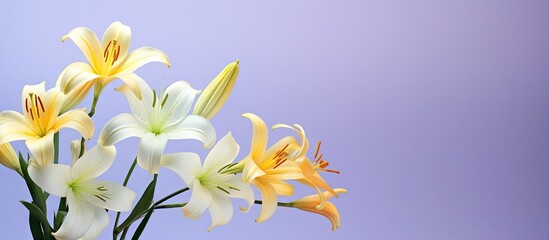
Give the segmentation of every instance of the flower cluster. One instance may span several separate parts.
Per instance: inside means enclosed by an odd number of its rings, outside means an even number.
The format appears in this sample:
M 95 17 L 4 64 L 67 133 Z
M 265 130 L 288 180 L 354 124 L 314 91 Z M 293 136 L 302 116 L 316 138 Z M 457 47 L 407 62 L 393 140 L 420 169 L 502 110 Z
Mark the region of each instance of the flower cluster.
M 268 127 L 260 117 L 252 113 L 242 114 L 251 122 L 253 133 L 249 153 L 239 161 L 234 161 L 239 157 L 240 147 L 230 132 L 217 141 L 216 130 L 209 120 L 219 112 L 231 94 L 239 72 L 239 60 L 228 64 L 202 92 L 193 88 L 188 82 L 178 81 L 159 91 L 154 90 L 133 71 L 148 63 L 159 62 L 171 67 L 166 53 L 154 48 L 144 47 L 129 51 L 131 29 L 119 22 L 114 22 L 108 28 L 100 41 L 92 30 L 82 27 L 71 30 L 62 40 L 71 39 L 81 50 L 88 61 L 69 64 L 61 73 L 54 88 L 46 89 L 46 82 L 25 86 L 22 91 L 22 113 L 9 110 L 0 112 L 0 163 L 18 173 L 26 181 L 33 202 L 21 201 L 30 213 L 29 224 L 34 239 L 95 239 L 110 223 L 107 209 L 117 212 L 113 231 L 113 239 L 124 239 L 133 223 L 140 222 L 132 237 L 138 239 L 155 210 L 181 208 L 185 217 L 199 219 L 207 209 L 212 218 L 208 229 L 229 223 L 233 214 L 232 198 L 244 199 L 247 204 L 239 209 L 246 213 L 255 203 L 262 206 L 257 222 L 264 222 L 273 216 L 277 207 L 289 207 L 319 214 L 330 220 L 333 231 L 340 226 L 340 217 L 337 208 L 327 200 L 347 191 L 340 188 L 333 188 L 322 178 L 321 173 L 340 173 L 330 169 L 320 150 L 321 144 L 309 156 L 309 141 L 301 125 L 274 124 L 272 130 L 285 128 L 294 133 L 269 146 Z M 132 113 L 120 113 L 102 126 L 97 143 L 87 150 L 86 143 L 96 133 L 93 118 L 97 103 L 106 85 L 118 79 L 124 83 L 115 89 L 126 97 Z M 96 179 L 111 167 L 117 156 L 117 143 L 129 137 L 140 138 L 135 159 L 128 172 L 123 184 Z M 153 201 L 160 168 L 170 169 L 181 178 L 186 186 L 159 200 Z M 193 139 L 201 142 L 204 148 L 211 149 L 203 161 L 197 153 L 189 152 L 163 153 L 168 140 Z M 59 134 L 62 128 L 71 128 L 81 133 L 82 139 L 73 140 L 70 145 L 72 160 L 70 166 L 59 162 Z M 137 194 L 126 186 L 136 165 L 152 174 L 152 180 L 136 202 Z M 279 202 L 278 196 L 293 196 L 295 183 L 300 183 L 312 188 L 317 193 L 291 202 Z M 46 200 L 51 195 L 59 197 L 59 206 L 52 223 L 48 222 Z M 24 139 L 29 153 L 17 155 L 10 142 Z M 186 191 L 192 192 L 189 201 L 169 204 L 165 202 Z M 93 88 L 93 102 L 89 111 L 77 107 Z M 131 211 L 120 224 L 120 211 Z M 256 200 L 253 188 L 258 190 L 261 200 Z

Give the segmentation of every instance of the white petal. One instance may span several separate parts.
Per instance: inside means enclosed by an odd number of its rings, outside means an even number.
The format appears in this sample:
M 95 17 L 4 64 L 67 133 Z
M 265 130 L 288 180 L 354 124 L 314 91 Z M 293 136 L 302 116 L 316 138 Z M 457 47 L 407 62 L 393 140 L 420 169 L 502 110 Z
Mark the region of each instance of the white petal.
M 213 194 L 213 198 L 208 208 L 212 219 L 212 223 L 208 229 L 210 232 L 213 227 L 224 225 L 228 223 L 231 219 L 233 215 L 233 207 L 229 197 L 218 194 Z
M 103 230 L 105 228 L 109 225 L 109 216 L 105 210 L 105 209 L 98 207 L 94 207 L 93 210 L 94 214 L 94 218 L 90 227 L 83 237 L 83 240 L 92 240 L 96 239 Z
M 118 211 L 127 211 L 131 209 L 133 200 L 136 198 L 136 193 L 128 188 L 121 185 L 117 183 L 109 181 L 89 181 L 90 188 L 95 189 L 101 188 L 103 190 L 91 193 L 86 192 L 81 194 L 85 199 L 94 205 L 107 209 Z
M 192 115 L 188 115 L 181 123 L 174 128 L 169 130 L 167 133 L 169 139 L 193 139 L 201 141 L 203 144 L 204 148 L 209 148 L 215 143 L 216 137 L 215 129 L 210 121 L 200 116 Z
M 151 62 L 158 62 L 163 63 L 170 67 L 170 63 L 168 58 L 166 54 L 160 50 L 150 47 L 143 47 L 136 49 L 129 53 L 126 58 L 124 63 L 120 67 L 119 72 L 132 72 L 144 65 Z
M 220 140 L 216 144 L 209 153 L 205 159 L 203 168 L 205 172 L 216 171 L 230 163 L 234 160 L 237 155 L 239 151 L 239 146 L 236 142 L 231 133 L 229 132 Z
M 45 166 L 49 165 L 52 161 L 54 157 L 54 153 L 53 132 L 41 138 L 33 139 L 26 140 L 26 144 L 35 159 L 40 166 Z
M 116 90 L 124 94 L 136 119 L 145 125 L 148 125 L 150 121 L 149 115 L 152 110 L 153 92 L 146 82 L 134 73 L 120 74 L 119 77 L 127 84 L 125 84 L 118 88 Z
M 187 82 L 183 81 L 177 81 L 170 85 L 159 97 L 159 104 L 161 104 L 166 97 L 166 101 L 161 109 L 161 116 L 166 120 L 163 128 L 170 128 L 177 125 L 182 121 L 183 121 L 188 114 L 190 110 L 195 98 L 199 91 L 192 88 Z
M 230 190 L 230 195 L 228 195 L 229 197 L 234 198 L 239 198 L 244 199 L 247 203 L 247 207 L 240 207 L 241 211 L 248 212 L 251 207 L 254 203 L 255 200 L 254 193 L 250 185 L 242 181 L 241 177 L 234 175 L 232 175 L 230 180 L 226 182 L 238 190 Z
M 88 61 L 92 66 L 102 68 L 104 64 L 102 56 L 102 48 L 98 39 L 95 33 L 91 29 L 80 27 L 72 30 L 66 35 L 62 39 L 63 43 L 67 38 L 71 38 L 75 44 L 79 47 L 84 54 Z
M 52 164 L 48 166 L 41 167 L 34 164 L 29 164 L 28 171 L 29 175 L 34 182 L 41 188 L 45 191 L 53 195 L 60 197 L 65 197 L 71 181 L 70 167 L 66 165 L 56 164 Z
M 192 188 L 192 194 L 190 199 L 188 203 L 183 208 L 184 216 L 195 220 L 201 217 L 204 212 L 209 206 L 212 201 L 212 196 L 210 192 L 205 188 L 201 185 L 199 181 L 195 181 Z
M 99 138 L 98 143 L 105 146 L 112 145 L 124 139 L 131 137 L 141 137 L 146 131 L 139 122 L 135 119 L 133 115 L 127 113 L 123 113 L 116 116 L 106 123 L 100 134 Z
M 83 155 L 74 165 L 72 168 L 72 174 L 73 178 L 78 179 L 93 179 L 102 174 L 111 166 L 114 161 L 116 154 L 116 148 L 113 146 L 106 146 L 96 145 L 86 152 Z
M 178 153 L 168 154 L 162 157 L 160 166 L 171 170 L 181 177 L 187 186 L 193 186 L 195 180 L 195 176 L 201 173 L 202 170 L 200 157 L 196 153 L 186 152 L 182 152 Z
M 119 59 L 124 59 L 127 54 L 129 47 L 131 39 L 131 29 L 127 26 L 117 21 L 114 22 L 108 27 L 103 35 L 101 43 L 103 49 L 105 49 L 109 42 L 115 39 L 120 47 L 120 52 Z
M 161 157 L 168 140 L 166 134 L 162 134 L 156 135 L 152 133 L 148 132 L 143 135 L 141 140 L 138 152 L 137 159 L 138 164 L 144 169 L 148 170 L 150 174 L 157 174 L 159 169 Z
M 74 165 L 79 158 L 82 147 L 84 148 L 84 153 L 86 150 L 86 144 L 84 143 L 83 147 L 80 139 L 77 140 L 72 140 L 70 143 L 71 157 L 72 161 L 72 165 Z
M 85 200 L 75 196 L 72 191 L 68 191 L 67 199 L 69 210 L 59 230 L 52 234 L 56 239 L 77 239 L 83 236 L 87 232 L 91 225 L 94 218 L 94 207 L 89 203 Z

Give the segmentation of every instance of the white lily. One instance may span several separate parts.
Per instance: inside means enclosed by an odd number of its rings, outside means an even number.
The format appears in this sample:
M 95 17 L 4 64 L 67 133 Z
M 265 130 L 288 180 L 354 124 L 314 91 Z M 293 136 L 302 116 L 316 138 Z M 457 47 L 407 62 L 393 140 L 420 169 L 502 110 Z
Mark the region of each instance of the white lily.
M 182 208 L 185 216 L 193 219 L 197 219 L 208 209 L 212 218 L 212 222 L 208 230 L 209 232 L 213 227 L 223 225 L 228 223 L 232 217 L 233 213 L 232 203 L 229 198 L 240 198 L 246 200 L 248 204 L 247 208 L 240 208 L 244 211 L 248 210 L 254 202 L 254 196 L 253 191 L 249 185 L 243 182 L 241 177 L 230 173 L 221 173 L 225 167 L 233 162 L 239 151 L 239 147 L 229 131 L 213 148 L 207 156 L 202 167 L 198 154 L 188 152 L 176 153 L 165 155 L 162 159 L 161 166 L 169 169 L 178 174 L 192 191 L 190 201 Z
M 195 115 L 187 115 L 190 109 L 196 96 L 200 91 L 193 89 L 186 81 L 179 81 L 172 84 L 159 94 L 151 89 L 143 79 L 135 75 L 135 79 L 140 89 L 142 98 L 140 100 L 126 84 L 117 90 L 124 93 L 131 107 L 133 114 L 123 113 L 116 116 L 107 123 L 102 130 L 99 137 L 99 143 L 106 146 L 112 145 L 120 141 L 129 137 L 140 137 L 141 140 L 137 156 L 138 164 L 152 174 L 158 173 L 160 161 L 163 151 L 169 139 L 195 139 L 201 141 L 205 148 L 210 148 L 215 142 L 216 137 L 215 130 L 211 123 L 203 117 Z
M 89 139 L 93 135 L 94 129 L 94 125 L 92 119 L 81 109 L 72 110 L 59 115 L 64 101 L 64 95 L 56 88 L 52 88 L 46 92 L 45 87 L 45 82 L 35 85 L 27 85 L 23 88 L 22 95 L 22 106 L 23 114 L 13 111 L 4 111 L 0 113 L 0 144 L 20 140 L 26 140 L 26 144 L 39 165 L 44 166 L 50 164 L 54 156 L 54 144 L 53 139 L 55 134 L 63 128 L 71 128 L 76 130 L 81 133 L 84 138 Z
M 115 147 L 111 146 L 104 147 L 97 145 L 84 154 L 79 160 L 75 162 L 71 169 L 68 165 L 54 164 L 44 167 L 38 166 L 33 160 L 29 166 L 29 174 L 35 183 L 44 190 L 53 195 L 60 197 L 66 197 L 69 208 L 68 214 L 65 218 L 63 223 L 58 231 L 52 234 L 56 239 L 95 239 L 99 234 L 109 223 L 109 217 L 105 209 L 117 211 L 127 211 L 131 209 L 132 203 L 136 196 L 133 191 L 115 182 L 95 180 L 97 177 L 105 172 L 112 164 L 115 158 L 116 152 Z

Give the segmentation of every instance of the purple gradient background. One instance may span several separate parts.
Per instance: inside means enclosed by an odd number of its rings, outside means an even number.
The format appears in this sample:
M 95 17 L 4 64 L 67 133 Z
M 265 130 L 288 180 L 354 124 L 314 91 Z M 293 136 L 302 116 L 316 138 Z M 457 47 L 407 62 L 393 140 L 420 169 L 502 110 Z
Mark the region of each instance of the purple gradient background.
M 204 88 L 225 64 L 240 58 L 241 71 L 236 87 L 225 108 L 213 121 L 219 138 L 231 130 L 241 146 L 240 158 L 248 154 L 251 134 L 250 123 L 239 116 L 245 112 L 256 112 L 268 123 L 299 123 L 305 127 L 311 141 L 323 140 L 323 153 L 342 174 L 325 176 L 334 187 L 346 187 L 351 192 L 334 201 L 341 213 L 342 227 L 331 233 L 328 221 L 321 216 L 290 209 L 281 209 L 266 223 L 256 224 L 258 205 L 248 215 L 237 211 L 229 224 L 206 233 L 210 220 L 207 212 L 199 222 L 184 218 L 179 210 L 155 212 L 142 239 L 281 239 L 549 239 L 549 33 L 549 1 L 506 1 L 469 0 L 449 1 L 421 0 L 399 1 L 261 1 L 159 1 L 144 3 L 128 1 L 1 1 L 0 6 L 0 69 L 2 81 L 0 110 L 20 109 L 20 91 L 24 85 L 45 81 L 52 88 L 58 75 L 70 62 L 83 61 L 84 57 L 72 42 L 61 43 L 60 38 L 73 27 L 86 26 L 101 34 L 111 22 L 119 20 L 133 28 L 132 48 L 151 46 L 164 50 L 172 60 L 171 70 L 155 62 L 136 71 L 155 88 L 184 78 L 197 88 Z M 0 228 L 3 239 L 28 239 L 27 212 L 17 200 L 30 200 L 23 182 L 11 170 L 0 168 L 1 207 Z M 105 122 L 116 114 L 129 111 L 125 98 L 111 90 L 121 82 L 117 80 L 105 90 L 94 118 L 97 128 L 93 143 Z M 137 139 L 129 139 L 118 145 L 119 154 L 113 167 L 102 178 L 121 182 L 137 147 Z M 163 196 L 183 186 L 183 182 L 171 172 L 161 170 L 157 196 Z M 206 152 L 194 141 L 171 142 L 166 152 L 196 151 L 203 156 Z M 151 178 L 145 171 L 137 168 L 129 186 L 139 194 Z M 63 162 L 68 163 L 68 141 L 78 137 L 74 131 L 66 130 L 61 134 Z M 308 189 L 298 187 L 296 197 L 313 193 Z M 281 131 L 272 135 L 278 139 L 289 131 Z M 100 236 L 109 240 L 110 227 Z M 27 151 L 19 141 L 14 147 Z M 51 201 L 50 211 L 57 205 Z M 188 194 L 178 200 L 186 201 Z

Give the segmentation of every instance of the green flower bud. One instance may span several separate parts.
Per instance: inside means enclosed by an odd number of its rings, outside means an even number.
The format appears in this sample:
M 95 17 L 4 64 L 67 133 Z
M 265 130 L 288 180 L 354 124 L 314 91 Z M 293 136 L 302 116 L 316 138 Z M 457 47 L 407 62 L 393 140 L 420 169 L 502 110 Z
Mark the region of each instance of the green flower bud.
M 235 83 L 239 72 L 239 62 L 238 60 L 229 64 L 214 78 L 206 88 L 200 95 L 194 107 L 193 114 L 202 116 L 208 119 L 210 119 L 217 114 L 224 105 L 228 98 L 231 93 Z

